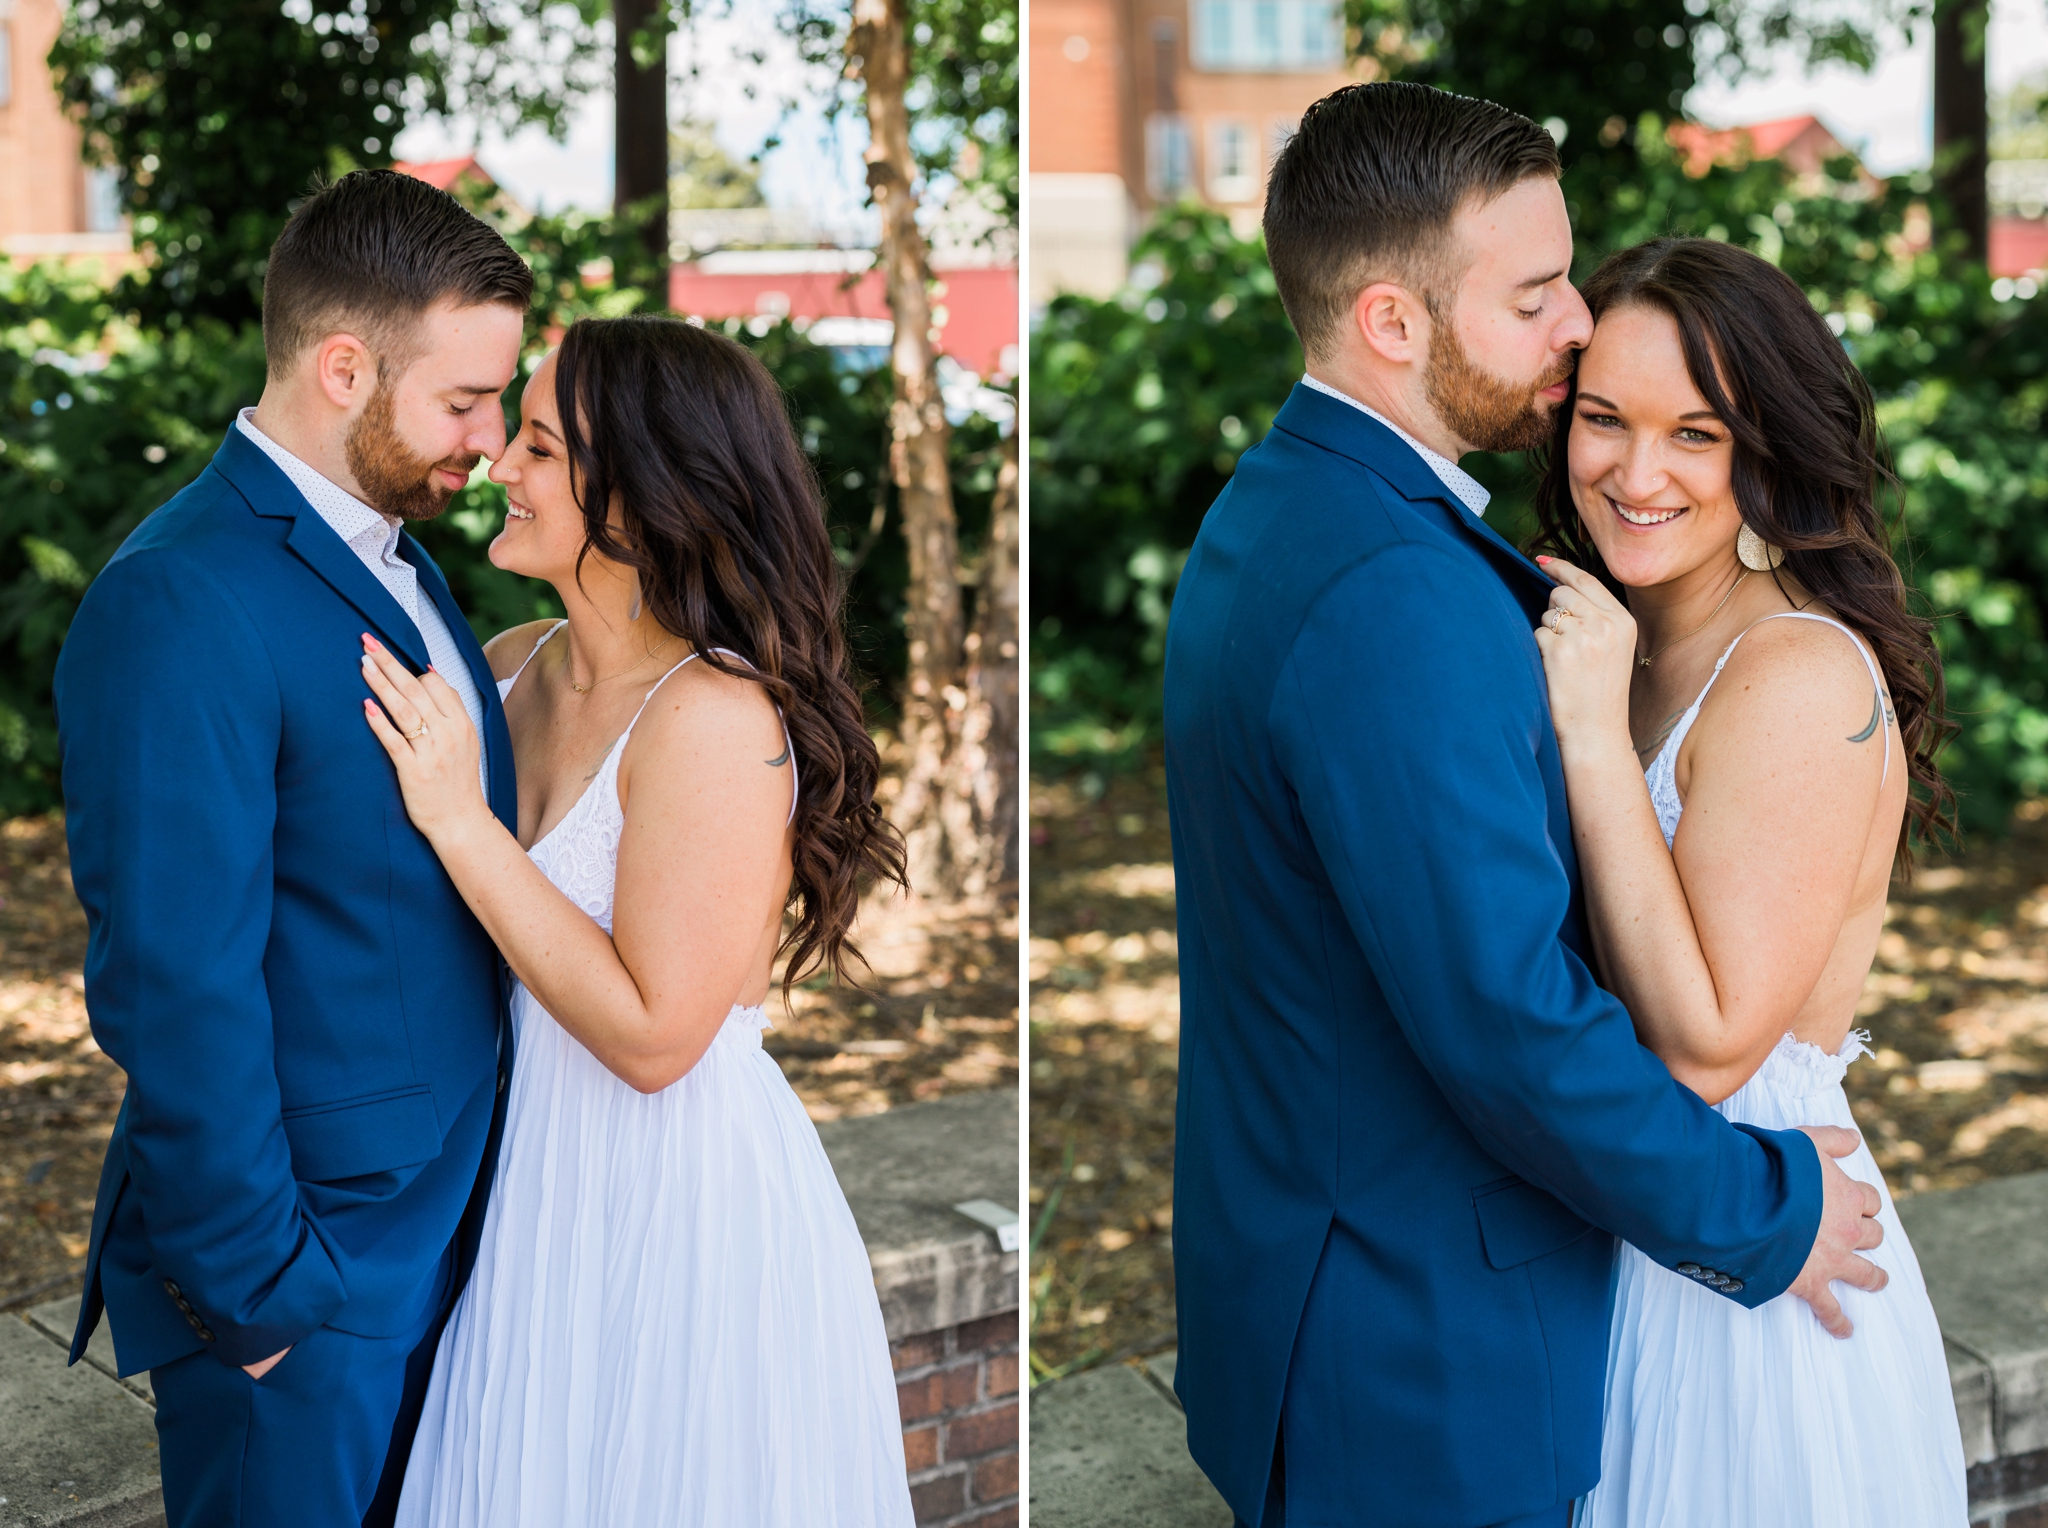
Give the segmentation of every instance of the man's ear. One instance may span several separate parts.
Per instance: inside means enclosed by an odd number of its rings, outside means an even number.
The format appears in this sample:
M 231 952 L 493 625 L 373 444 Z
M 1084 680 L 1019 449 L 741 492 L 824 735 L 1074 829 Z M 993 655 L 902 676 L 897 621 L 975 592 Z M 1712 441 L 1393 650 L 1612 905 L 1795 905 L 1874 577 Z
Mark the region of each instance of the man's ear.
M 355 335 L 344 331 L 330 335 L 319 344 L 314 354 L 314 377 L 319 390 L 336 408 L 351 412 L 376 389 L 377 379 L 376 363 L 368 346 Z
M 1422 363 L 1428 355 L 1430 322 L 1427 310 L 1419 295 L 1398 283 L 1383 281 L 1368 285 L 1355 299 L 1351 316 L 1354 325 L 1368 347 L 1381 358 L 1397 364 Z

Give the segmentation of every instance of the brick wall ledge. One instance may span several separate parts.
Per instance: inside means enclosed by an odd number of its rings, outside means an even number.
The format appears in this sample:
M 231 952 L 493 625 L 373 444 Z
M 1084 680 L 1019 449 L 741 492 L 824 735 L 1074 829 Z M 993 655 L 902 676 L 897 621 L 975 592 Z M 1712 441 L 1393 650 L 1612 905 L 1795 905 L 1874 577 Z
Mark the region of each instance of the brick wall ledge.
M 1979 1528 L 2048 1528 L 2048 1171 L 1903 1200 L 1899 1212 L 1917 1252 L 1943 1330 L 1968 1473 L 1971 1523 Z M 1037 1388 L 1031 1396 L 1031 1522 L 1034 1528 L 1228 1528 L 1234 1517 L 1186 1452 L 1184 1423 L 1172 1393 L 1173 1353 L 1090 1371 Z
M 1000 1252 L 995 1233 L 960 1215 L 952 1206 L 979 1198 L 1015 1207 L 1018 1177 L 1018 1100 L 1014 1088 L 947 1097 L 874 1115 L 823 1123 L 818 1129 L 868 1249 L 891 1342 L 1019 1309 L 1019 1252 Z
M 995 1235 L 954 1213 L 951 1205 L 980 1197 L 1011 1205 L 1017 1196 L 1017 1093 L 1012 1089 L 956 1096 L 820 1126 L 820 1133 L 868 1246 L 900 1381 L 940 1378 L 935 1406 L 907 1422 L 916 1452 L 909 1462 L 920 1522 L 994 1525 L 1015 1522 L 1018 1254 L 998 1252 Z M 66 1296 L 20 1313 L 0 1314 L 0 1526 L 15 1528 L 163 1528 L 152 1399 L 146 1374 L 117 1380 L 110 1337 L 103 1322 L 84 1363 L 68 1369 L 64 1360 L 75 1322 L 77 1296 Z

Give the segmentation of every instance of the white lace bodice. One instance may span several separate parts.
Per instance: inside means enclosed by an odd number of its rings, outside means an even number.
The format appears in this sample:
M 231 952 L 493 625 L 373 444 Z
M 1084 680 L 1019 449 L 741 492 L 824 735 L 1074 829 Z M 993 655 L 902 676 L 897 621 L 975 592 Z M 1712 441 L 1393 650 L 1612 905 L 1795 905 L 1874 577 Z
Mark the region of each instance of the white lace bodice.
M 565 815 L 528 850 L 529 857 L 566 897 L 608 932 L 612 932 L 618 851 L 625 818 L 617 794 L 617 771 L 631 724 L 609 750 L 595 777 Z
M 1881 784 L 1888 779 L 1890 713 L 1884 698 L 1881 672 L 1868 649 L 1845 624 L 1827 617 L 1797 611 L 1765 616 L 1737 635 L 1718 659 L 1709 680 L 1673 728 L 1668 739 L 1647 768 L 1646 779 L 1656 816 L 1668 847 L 1673 844 L 1683 806 L 1675 781 L 1675 767 L 1679 749 L 1697 718 L 1702 705 L 1742 637 L 1766 620 L 1801 619 L 1827 624 L 1846 634 L 1870 671 L 1877 693 L 1874 720 L 1881 719 L 1888 732 L 1883 741 L 1885 752 Z
M 598 771 L 570 810 L 528 850 L 528 855 L 558 889 L 609 933 L 612 929 L 618 852 L 624 821 L 617 788 L 617 772 L 632 730 L 655 694 L 669 677 L 700 655 L 693 651 L 654 683 L 626 728 L 611 746 Z M 517 670 L 498 685 L 502 703 L 541 648 L 568 624 L 564 620 L 546 631 Z M 789 747 L 792 772 L 792 821 L 797 803 L 796 761 L 785 724 L 785 743 Z

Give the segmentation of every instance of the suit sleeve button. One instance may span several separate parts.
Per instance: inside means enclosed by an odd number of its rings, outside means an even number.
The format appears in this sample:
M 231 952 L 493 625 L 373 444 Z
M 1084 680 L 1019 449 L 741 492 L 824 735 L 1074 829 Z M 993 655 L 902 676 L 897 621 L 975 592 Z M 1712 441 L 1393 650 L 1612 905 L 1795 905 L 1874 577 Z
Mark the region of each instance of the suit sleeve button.
M 1702 1270 L 1698 1264 L 1690 1262 L 1681 1262 L 1675 1266 L 1675 1271 L 1684 1276 L 1695 1278 L 1700 1277 Z
M 1737 1279 L 1728 1279 L 1722 1286 L 1725 1292 L 1732 1294 L 1742 1291 L 1745 1287 L 1744 1281 Z

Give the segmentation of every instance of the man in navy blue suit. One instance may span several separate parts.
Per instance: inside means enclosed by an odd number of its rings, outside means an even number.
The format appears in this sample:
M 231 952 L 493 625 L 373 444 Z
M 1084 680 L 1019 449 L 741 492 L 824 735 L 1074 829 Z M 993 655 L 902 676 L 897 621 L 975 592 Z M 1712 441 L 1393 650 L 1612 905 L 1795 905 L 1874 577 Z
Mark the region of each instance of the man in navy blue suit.
M 1884 1276 L 1854 1250 L 1877 1245 L 1877 1195 L 1832 1162 L 1855 1145 L 1847 1130 L 1773 1132 L 1731 1125 L 1670 1077 L 1593 975 L 1561 768 L 1533 637 L 1552 584 L 1483 521 L 1487 492 L 1455 465 L 1466 451 L 1528 449 L 1545 442 L 1591 320 L 1568 278 L 1572 246 L 1554 145 L 1542 128 L 1498 106 L 1401 83 L 1343 89 L 1313 106 L 1273 167 L 1265 213 L 1268 254 L 1308 372 L 1208 513 L 1175 595 L 1165 662 L 1166 752 L 1178 898 L 1182 1010 L 1174 1228 L 1180 1347 L 1176 1379 L 1195 1459 L 1252 1528 L 1561 1528 L 1597 1477 L 1614 1237 L 1749 1308 L 1790 1290 L 1846 1334 L 1830 1279 L 1877 1289 Z
M 177 1528 L 241 1524 L 341 1528 L 391 1519 L 439 1330 L 475 1247 L 511 1056 L 499 955 L 406 815 L 392 768 L 362 721 L 361 634 L 370 630 L 419 672 L 432 664 L 458 688 L 486 746 L 479 788 L 509 827 L 517 815 L 511 747 L 488 664 L 439 571 L 402 525 L 440 512 L 479 460 L 505 449 L 500 393 L 514 377 L 531 275 L 500 237 L 438 189 L 393 172 L 357 172 L 318 192 L 298 208 L 270 254 L 263 311 L 268 380 L 199 478 L 142 522 L 90 588 L 68 634 L 56 676 L 68 833 L 75 883 L 90 924 L 85 991 L 95 1039 L 129 1076 L 99 1186 L 74 1363 L 105 1310 L 122 1374 L 151 1371 L 168 1521 Z

